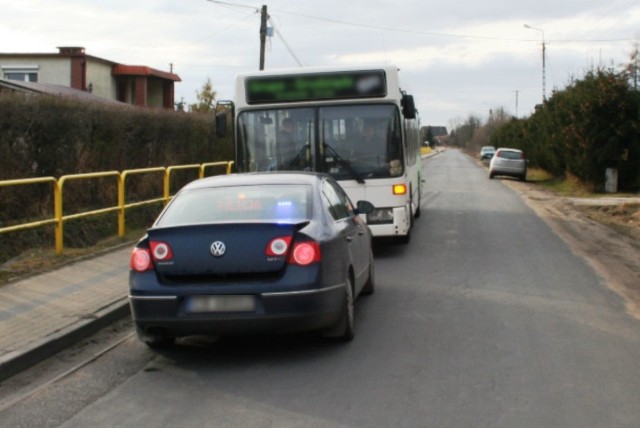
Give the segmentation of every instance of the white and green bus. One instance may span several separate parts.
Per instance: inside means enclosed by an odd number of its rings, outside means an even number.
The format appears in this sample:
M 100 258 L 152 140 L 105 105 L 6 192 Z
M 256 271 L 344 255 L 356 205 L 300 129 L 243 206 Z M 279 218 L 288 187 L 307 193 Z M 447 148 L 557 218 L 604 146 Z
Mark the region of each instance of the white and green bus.
M 420 153 L 419 120 L 412 96 L 401 89 L 397 67 L 387 65 L 379 67 L 343 68 L 316 67 L 291 70 L 279 70 L 255 72 L 238 75 L 235 82 L 235 103 L 233 107 L 235 138 L 235 168 L 237 172 L 302 170 L 324 172 L 336 178 L 353 201 L 368 200 L 377 208 L 365 218 L 375 237 L 390 237 L 408 243 L 414 218 L 420 216 L 420 201 L 422 178 Z M 218 132 L 222 134 L 226 132 L 225 113 L 219 113 L 217 119 Z

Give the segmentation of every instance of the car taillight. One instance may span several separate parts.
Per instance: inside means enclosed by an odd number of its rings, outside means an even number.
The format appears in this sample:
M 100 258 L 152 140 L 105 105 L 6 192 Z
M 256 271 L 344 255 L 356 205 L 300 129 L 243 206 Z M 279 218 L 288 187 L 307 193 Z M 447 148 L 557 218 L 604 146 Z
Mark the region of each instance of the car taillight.
M 130 261 L 130 268 L 138 272 L 143 272 L 152 269 L 153 265 L 151 260 L 151 256 L 149 250 L 145 248 L 134 248 L 131 254 Z
M 265 250 L 265 254 L 270 257 L 279 257 L 288 255 L 287 262 L 290 264 L 304 266 L 321 261 L 320 245 L 314 241 L 307 241 L 294 243 L 291 249 L 292 237 L 290 236 L 279 237 L 274 238 L 269 241 Z
M 265 250 L 266 255 L 271 257 L 275 257 L 282 256 L 286 254 L 289 248 L 291 242 L 292 236 L 285 236 L 283 237 L 278 237 L 273 239 L 269 241 Z
M 310 241 L 306 242 L 300 242 L 295 244 L 289 258 L 288 262 L 291 264 L 295 264 L 303 266 L 309 265 L 321 261 L 321 256 L 320 247 L 318 243 L 314 241 Z
M 167 243 L 159 241 L 150 241 L 151 254 L 153 258 L 153 260 L 158 261 L 167 261 L 173 259 L 173 254 L 171 248 Z

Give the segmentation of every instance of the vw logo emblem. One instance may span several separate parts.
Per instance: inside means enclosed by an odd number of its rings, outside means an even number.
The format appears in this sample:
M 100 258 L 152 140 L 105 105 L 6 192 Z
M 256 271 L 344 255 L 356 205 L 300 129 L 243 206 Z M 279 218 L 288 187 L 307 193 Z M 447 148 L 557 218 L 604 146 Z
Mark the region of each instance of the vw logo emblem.
M 221 257 L 225 254 L 226 248 L 224 243 L 220 241 L 216 241 L 211 244 L 210 250 L 213 256 L 217 257 Z

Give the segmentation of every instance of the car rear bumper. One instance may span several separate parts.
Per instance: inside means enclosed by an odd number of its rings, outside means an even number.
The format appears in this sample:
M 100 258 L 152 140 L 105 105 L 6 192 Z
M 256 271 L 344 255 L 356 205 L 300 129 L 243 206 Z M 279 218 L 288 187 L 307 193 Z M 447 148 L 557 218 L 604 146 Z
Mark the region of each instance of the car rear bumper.
M 274 292 L 251 294 L 255 300 L 255 307 L 252 311 L 238 312 L 192 312 L 189 308 L 190 295 L 129 295 L 133 319 L 138 329 L 142 332 L 161 333 L 176 337 L 201 334 L 220 335 L 283 333 L 304 331 L 328 328 L 337 322 L 340 316 L 345 296 L 344 283 L 335 286 L 311 290 Z
M 526 168 L 518 167 L 504 167 L 500 166 L 502 167 L 497 167 L 490 170 L 490 172 L 494 175 L 516 176 L 517 177 L 522 176 L 526 174 Z

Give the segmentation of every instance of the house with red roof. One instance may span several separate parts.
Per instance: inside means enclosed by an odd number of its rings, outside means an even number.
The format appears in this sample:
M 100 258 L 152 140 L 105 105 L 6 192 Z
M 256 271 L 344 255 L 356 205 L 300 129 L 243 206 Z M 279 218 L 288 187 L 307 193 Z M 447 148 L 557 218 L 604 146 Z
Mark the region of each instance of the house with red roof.
M 84 98 L 111 100 L 141 107 L 174 109 L 174 84 L 181 81 L 179 76 L 170 71 L 162 71 L 146 66 L 121 64 L 87 54 L 84 47 L 59 47 L 57 53 L 0 53 L 0 91 L 6 89 L 15 91 L 48 93 L 58 95 L 78 95 L 83 92 Z

